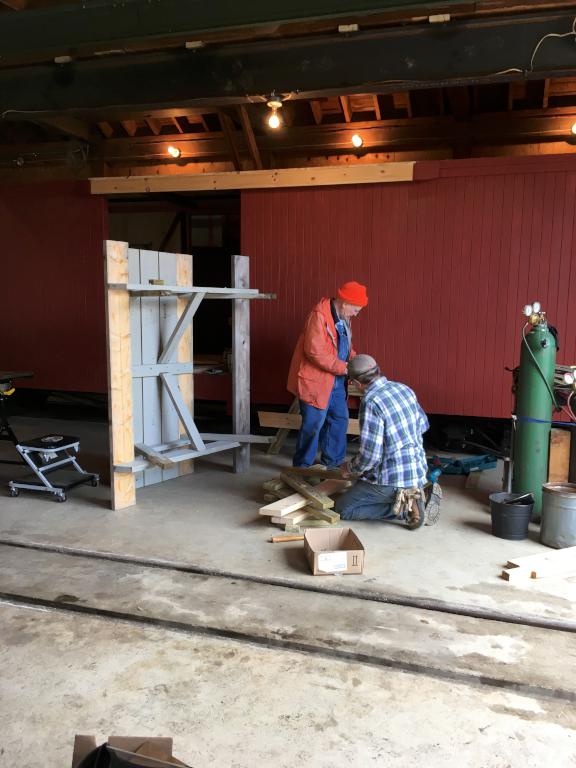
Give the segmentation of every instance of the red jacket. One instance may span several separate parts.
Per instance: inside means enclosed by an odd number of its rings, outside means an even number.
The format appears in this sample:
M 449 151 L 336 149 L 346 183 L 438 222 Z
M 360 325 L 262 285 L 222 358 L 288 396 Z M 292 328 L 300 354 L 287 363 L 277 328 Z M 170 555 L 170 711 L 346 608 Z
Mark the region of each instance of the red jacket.
M 287 389 L 303 401 L 317 408 L 323 409 L 327 407 L 334 383 L 335 376 L 346 374 L 347 363 L 338 358 L 338 337 L 331 311 L 330 298 L 323 298 L 311 311 L 296 345 L 289 371 Z M 350 350 L 349 359 L 356 355 L 352 347 L 352 336 L 350 330 Z

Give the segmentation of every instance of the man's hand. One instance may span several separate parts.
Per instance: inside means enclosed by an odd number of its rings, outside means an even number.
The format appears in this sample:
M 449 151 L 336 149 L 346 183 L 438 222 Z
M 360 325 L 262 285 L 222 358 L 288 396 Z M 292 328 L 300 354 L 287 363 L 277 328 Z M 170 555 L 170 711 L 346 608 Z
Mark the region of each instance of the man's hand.
M 350 479 L 355 476 L 350 470 L 349 463 L 350 462 L 344 462 L 340 467 L 341 474 L 343 479 Z

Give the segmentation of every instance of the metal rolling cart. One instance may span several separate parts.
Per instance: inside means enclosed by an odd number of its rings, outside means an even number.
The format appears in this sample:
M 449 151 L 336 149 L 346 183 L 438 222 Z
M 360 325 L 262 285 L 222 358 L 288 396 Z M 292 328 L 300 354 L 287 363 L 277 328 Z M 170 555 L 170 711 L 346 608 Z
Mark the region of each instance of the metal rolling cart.
M 73 487 L 88 483 L 96 487 L 99 483 L 99 475 L 87 472 L 82 469 L 77 460 L 77 455 L 79 451 L 79 438 L 75 437 L 55 434 L 51 434 L 18 443 L 15 446 L 25 462 L 32 469 L 32 473 L 16 480 L 9 481 L 9 494 L 14 497 L 18 496 L 21 490 L 26 490 L 46 492 L 52 494 L 59 503 L 67 500 L 66 492 Z

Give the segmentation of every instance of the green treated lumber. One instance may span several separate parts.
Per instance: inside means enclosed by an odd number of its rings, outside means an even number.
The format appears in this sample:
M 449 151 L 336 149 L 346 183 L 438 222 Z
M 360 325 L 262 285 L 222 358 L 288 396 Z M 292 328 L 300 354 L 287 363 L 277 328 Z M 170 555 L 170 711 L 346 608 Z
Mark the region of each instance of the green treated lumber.
M 334 507 L 334 501 L 316 488 L 314 488 L 304 481 L 287 473 L 282 472 L 281 476 L 282 480 L 288 485 L 307 499 L 313 507 L 323 510 Z

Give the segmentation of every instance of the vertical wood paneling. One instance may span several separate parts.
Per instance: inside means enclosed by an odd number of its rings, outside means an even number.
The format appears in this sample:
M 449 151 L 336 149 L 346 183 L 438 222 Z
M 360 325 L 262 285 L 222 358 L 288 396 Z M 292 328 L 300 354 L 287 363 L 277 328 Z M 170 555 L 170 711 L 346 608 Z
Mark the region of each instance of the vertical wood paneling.
M 572 266 L 575 240 L 576 168 L 573 158 L 551 157 L 439 162 L 427 170 L 425 180 L 410 184 L 243 192 L 242 197 L 242 252 L 250 256 L 254 286 L 279 294 L 276 302 L 255 302 L 252 325 L 253 400 L 260 402 L 289 402 L 285 382 L 291 353 L 307 312 L 322 296 L 334 294 L 339 284 L 352 279 L 368 284 L 370 304 L 354 323 L 355 349 L 375 354 L 387 375 L 412 385 L 428 412 L 506 418 L 511 408 L 511 374 L 504 369 L 518 363 L 522 324 L 521 306 L 538 298 L 561 335 L 560 363 L 576 363 L 576 267 Z
M 0 325 L 1 366 L 3 370 L 34 370 L 34 380 L 22 382 L 22 386 L 96 392 L 106 392 L 106 359 L 103 242 L 106 237 L 106 199 L 90 195 L 88 182 L 53 182 L 21 185 L 0 184 L 0 228 L 2 269 L 1 286 L 2 321 Z

